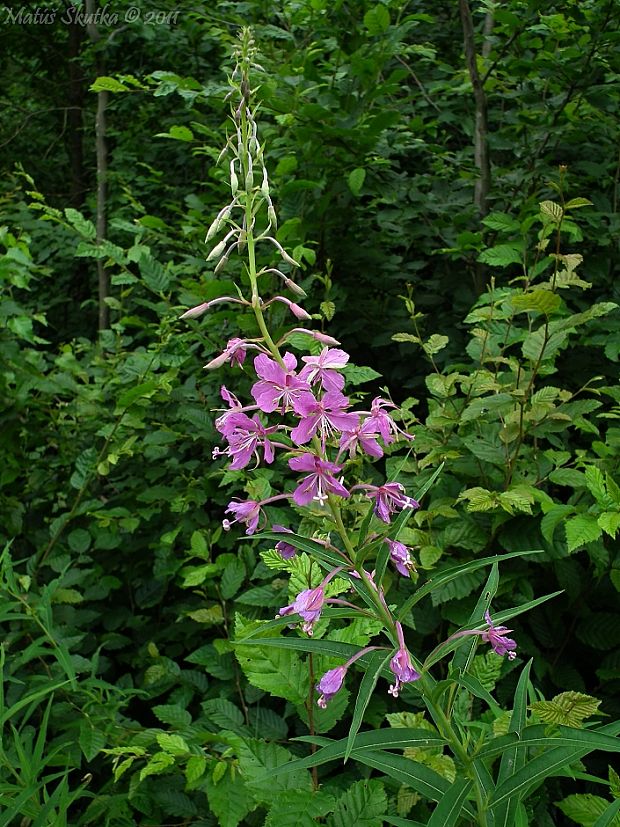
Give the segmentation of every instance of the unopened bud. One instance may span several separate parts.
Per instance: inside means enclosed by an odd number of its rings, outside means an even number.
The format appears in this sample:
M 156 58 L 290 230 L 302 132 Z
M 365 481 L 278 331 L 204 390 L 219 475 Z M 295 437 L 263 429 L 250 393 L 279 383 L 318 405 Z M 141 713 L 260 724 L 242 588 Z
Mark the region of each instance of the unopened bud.
M 267 170 L 264 166 L 263 169 L 263 178 L 261 186 L 261 193 L 265 199 L 268 199 L 270 194 Z
M 303 298 L 307 297 L 307 293 L 302 288 L 289 278 L 285 278 L 284 283 L 287 288 L 297 295 Z
M 232 195 L 235 196 L 238 190 L 239 186 L 238 179 L 235 171 L 234 164 L 234 160 L 231 160 L 230 165 L 230 182 Z
M 228 254 L 227 254 L 223 256 L 222 257 L 214 269 L 214 275 L 216 275 L 224 268 L 228 261 Z
M 247 174 L 245 178 L 245 188 L 246 192 L 250 192 L 253 188 L 254 184 L 254 178 L 253 173 L 250 169 Z
M 223 253 L 226 246 L 226 240 L 222 240 L 214 247 L 208 255 L 206 261 L 209 261 L 220 256 Z
M 300 267 L 300 264 L 294 259 L 282 248 L 280 248 L 281 255 L 284 261 L 295 267 Z
M 268 219 L 273 229 L 276 230 L 277 228 L 277 218 L 274 207 L 270 201 L 268 206 L 267 215 L 268 215 Z

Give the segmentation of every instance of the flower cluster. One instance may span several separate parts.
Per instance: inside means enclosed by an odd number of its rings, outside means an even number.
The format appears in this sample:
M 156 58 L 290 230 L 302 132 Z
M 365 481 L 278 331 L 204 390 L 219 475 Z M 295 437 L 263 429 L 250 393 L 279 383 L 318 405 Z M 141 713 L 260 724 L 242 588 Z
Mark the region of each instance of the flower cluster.
M 251 338 L 233 337 L 205 367 L 211 370 L 227 365 L 247 371 L 251 359 L 255 379 L 247 405 L 223 385 L 220 392 L 224 405 L 214 423 L 225 444 L 214 449 L 213 458 L 227 457 L 231 471 L 244 470 L 251 462 L 273 464 L 281 455 L 296 475 L 292 488 L 262 500 L 236 498 L 227 504 L 223 526 L 225 530 L 242 523 L 248 536 L 270 525 L 265 506 L 284 500 L 303 508 L 312 505 L 326 516 L 340 535 L 342 549 L 323 540 L 330 555 L 343 562 L 329 571 L 318 586 L 302 590 L 278 615 L 295 623 L 299 618 L 303 632 L 311 636 L 326 604 L 342 605 L 358 610 L 354 604 L 340 598 L 328 596 L 330 582 L 338 573 L 354 584 L 362 581 L 395 647 L 389 666 L 395 680 L 388 691 L 397 698 L 403 685 L 417 681 L 421 676 L 405 643 L 403 629 L 388 606 L 382 584 L 357 561 L 357 555 L 344 526 L 340 505 L 354 497 L 365 497 L 384 530 L 372 538 L 375 545 L 388 544 L 390 562 L 401 576 L 409 578 L 416 569 L 410 548 L 389 535 L 393 518 L 404 510 L 416 510 L 419 505 L 398 481 L 386 481 L 382 485 L 346 482 L 348 467 L 362 458 L 378 461 L 395 440 L 413 438 L 396 423 L 394 402 L 377 395 L 366 410 L 353 410 L 345 389 L 345 374 L 350 358 L 336 339 L 312 329 L 295 327 L 275 342 L 268 330 L 265 313 L 275 302 L 285 306 L 296 320 L 310 321 L 312 317 L 299 303 L 279 294 L 265 301 L 259 293 L 259 280 L 269 274 L 279 277 L 298 300 L 306 295 L 291 277 L 276 267 L 256 268 L 257 245 L 268 245 L 277 251 L 284 268 L 299 266 L 274 237 L 277 221 L 250 99 L 249 66 L 254 66 L 252 41 L 246 30 L 238 64 L 230 79 L 240 103 L 233 113 L 234 137 L 229 140 L 231 201 L 218 215 L 207 232 L 207 241 L 224 234 L 206 258 L 215 263 L 215 275 L 225 266 L 234 250 L 252 249 L 246 269 L 252 295 L 222 296 L 188 309 L 182 317 L 194 319 L 225 302 L 240 305 L 254 312 L 259 335 Z M 366 647 L 342 665 L 325 673 L 316 687 L 321 708 L 339 691 L 351 664 L 375 647 Z M 480 635 L 498 653 L 514 657 L 515 642 L 505 637 L 509 629 L 494 626 L 487 615 L 487 630 L 467 632 Z M 322 346 L 320 352 L 302 356 L 300 361 L 286 346 L 292 334 L 304 333 Z M 282 535 L 275 548 L 285 561 L 297 554 L 291 530 L 272 524 L 271 531 Z M 266 207 L 266 227 L 262 232 L 255 229 L 261 209 Z

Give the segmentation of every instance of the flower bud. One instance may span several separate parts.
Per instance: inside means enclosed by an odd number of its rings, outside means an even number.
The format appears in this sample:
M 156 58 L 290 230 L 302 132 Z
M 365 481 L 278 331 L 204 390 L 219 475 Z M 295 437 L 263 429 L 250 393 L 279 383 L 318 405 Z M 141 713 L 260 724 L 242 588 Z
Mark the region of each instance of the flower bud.
M 239 184 L 234 165 L 234 158 L 230 163 L 230 182 L 232 195 L 235 196 L 237 193 L 239 186 Z
M 268 199 L 270 194 L 269 185 L 266 167 L 263 167 L 263 178 L 261 186 L 261 193 L 264 198 Z
M 294 259 L 282 248 L 280 248 L 281 256 L 285 262 L 289 263 L 292 267 L 300 267 L 301 265 Z
M 277 217 L 274 208 L 270 200 L 269 202 L 267 213 L 269 221 L 274 230 L 277 229 Z
M 208 255 L 206 260 L 209 261 L 220 256 L 224 252 L 226 245 L 226 241 L 222 240 L 214 247 Z
M 287 276 L 284 280 L 285 286 L 299 297 L 303 298 L 307 297 L 307 293 L 298 285 L 293 281 L 289 278 Z

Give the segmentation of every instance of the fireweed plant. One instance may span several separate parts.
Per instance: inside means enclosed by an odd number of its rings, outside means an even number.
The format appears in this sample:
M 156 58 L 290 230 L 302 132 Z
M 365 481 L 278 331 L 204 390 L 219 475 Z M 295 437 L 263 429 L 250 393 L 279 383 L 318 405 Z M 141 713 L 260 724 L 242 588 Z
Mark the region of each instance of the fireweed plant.
M 486 704 L 493 716 L 502 713 L 495 699 L 470 670 L 478 643 L 490 644 L 492 655 L 512 663 L 517 657 L 517 644 L 504 622 L 554 596 L 550 594 L 493 616 L 489 607 L 498 587 L 498 561 L 534 550 L 476 560 L 443 571 L 416 589 L 399 607 L 390 602 L 388 564 L 399 577 L 417 581 L 413 551 L 397 539 L 439 471 L 412 497 L 395 478 L 378 484 L 354 480 L 352 470 L 359 476 L 360 462 L 379 462 L 398 440 L 407 446 L 415 436 L 402 428 L 396 404 L 380 395 L 356 411 L 345 391 L 345 370 L 350 358 L 336 339 L 310 327 L 312 316 L 301 306 L 306 292 L 287 274 L 299 266 L 276 239 L 277 221 L 257 125 L 251 75 L 262 72 L 250 30 L 242 30 L 230 83 L 232 134 L 219 158 L 229 163 L 231 200 L 218 214 L 207 232 L 206 243 L 216 242 L 207 257 L 218 275 L 235 253 L 243 256 L 243 276 L 236 295 L 222 296 L 188 309 L 181 318 L 196 318 L 224 302 L 252 311 L 259 333 L 254 337 L 233 337 L 205 367 L 213 371 L 227 364 L 255 377 L 249 397 L 242 400 L 228 387 L 220 388 L 223 405 L 214 423 L 223 443 L 212 452 L 215 461 L 225 458 L 233 472 L 282 461 L 296 474 L 292 489 L 264 498 L 232 498 L 224 512 L 224 530 L 244 530 L 247 537 L 272 540 L 283 562 L 304 552 L 326 572 L 319 585 L 301 590 L 277 615 L 237 641 L 238 646 L 286 647 L 343 660 L 316 679 L 314 702 L 324 710 L 345 684 L 348 671 L 355 667 L 363 675 L 348 737 L 339 742 L 315 737 L 309 708 L 311 755 L 270 771 L 279 774 L 349 756 L 411 787 L 424 798 L 438 802 L 428 825 L 475 824 L 486 827 L 527 823 L 523 801 L 549 774 L 571 774 L 570 765 L 595 748 L 618 749 L 613 731 L 601 727 L 597 738 L 584 741 L 585 730 L 561 726 L 552 734 L 536 723 L 527 727 L 527 701 L 536 697 L 529 681 L 530 661 L 520 672 L 513 708 L 501 733 L 470 720 L 473 702 Z M 486 565 L 492 569 L 468 623 L 424 657 L 408 647 L 406 629 L 412 625 L 411 608 L 435 589 Z M 389 695 L 427 710 L 437 736 L 416 726 L 358 732 L 379 678 L 387 678 Z M 371 618 L 380 624 L 382 640 L 362 648 L 312 637 L 321 618 Z M 270 520 L 270 505 L 288 503 L 322 520 L 322 531 L 310 539 Z M 456 776 L 448 778 L 420 761 L 388 750 L 423 749 L 432 746 L 451 750 Z M 295 320 L 288 331 L 275 335 L 268 327 L 268 309 L 275 304 L 284 305 Z M 279 266 L 258 267 L 256 250 L 270 249 L 282 259 Z M 290 295 L 263 296 L 261 286 L 276 277 Z M 440 681 L 431 675 L 431 668 L 449 654 L 453 656 Z M 287 348 L 302 341 L 312 343 L 311 353 L 298 358 Z M 287 626 L 299 629 L 299 638 L 264 637 Z M 368 502 L 363 519 L 348 505 Z M 394 816 L 393 824 L 418 823 Z

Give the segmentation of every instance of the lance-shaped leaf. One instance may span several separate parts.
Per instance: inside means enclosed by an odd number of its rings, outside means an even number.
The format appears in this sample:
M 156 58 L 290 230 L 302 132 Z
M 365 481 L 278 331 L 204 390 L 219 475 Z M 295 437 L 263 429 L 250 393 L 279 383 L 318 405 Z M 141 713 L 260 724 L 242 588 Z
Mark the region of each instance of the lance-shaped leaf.
M 472 782 L 470 779 L 461 777 L 456 779 L 439 802 L 427 824 L 427 827 L 453 827 L 459 819 L 461 813 L 467 796 L 472 786 Z
M 410 610 L 416 604 L 424 597 L 436 589 L 467 573 L 513 558 L 527 555 L 545 553 L 541 548 L 536 550 L 520 551 L 474 560 L 467 563 L 449 568 L 439 573 L 420 588 L 404 603 L 399 612 L 399 619 L 403 618 Z

